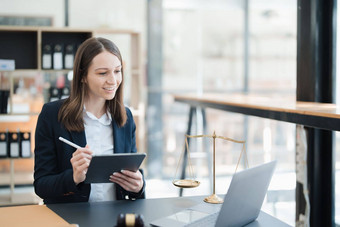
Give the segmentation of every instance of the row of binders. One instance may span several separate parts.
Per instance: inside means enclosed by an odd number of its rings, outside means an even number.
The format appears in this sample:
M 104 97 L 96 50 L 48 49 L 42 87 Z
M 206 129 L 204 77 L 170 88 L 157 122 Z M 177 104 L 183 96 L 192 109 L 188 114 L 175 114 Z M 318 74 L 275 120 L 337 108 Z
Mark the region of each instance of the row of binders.
M 31 157 L 31 132 L 11 132 L 7 131 L 5 132 L 0 132 L 0 158 L 27 158 Z
M 73 67 L 74 58 L 76 51 L 76 45 L 74 44 L 68 44 L 66 45 L 61 43 L 59 44 L 54 44 L 56 45 L 48 44 L 43 45 L 42 50 L 42 68 L 45 69 L 52 69 L 56 70 L 67 69 L 72 69 Z

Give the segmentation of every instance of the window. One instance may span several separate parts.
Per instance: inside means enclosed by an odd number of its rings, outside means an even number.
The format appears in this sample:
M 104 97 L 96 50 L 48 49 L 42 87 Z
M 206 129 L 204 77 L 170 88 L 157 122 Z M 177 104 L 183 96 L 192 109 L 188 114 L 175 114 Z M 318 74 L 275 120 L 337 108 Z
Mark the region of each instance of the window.
M 164 52 L 163 71 L 163 133 L 165 138 L 163 151 L 163 179 L 173 179 L 181 155 L 184 147 L 184 138 L 187 128 L 189 106 L 172 101 L 172 94 L 213 92 L 220 93 L 243 92 L 248 83 L 248 92 L 252 95 L 280 96 L 284 95 L 295 96 L 296 86 L 296 27 L 297 23 L 296 10 L 296 0 L 287 0 L 264 1 L 256 0 L 250 1 L 246 11 L 245 1 L 232 0 L 226 1 L 172 1 L 163 1 L 163 48 Z M 208 134 L 216 133 L 223 136 L 241 140 L 246 138 L 249 164 L 254 166 L 276 158 L 279 162 L 263 208 L 267 211 L 290 224 L 294 225 L 295 221 L 295 125 L 293 124 L 246 116 L 218 110 L 207 109 Z M 216 164 L 216 193 L 226 193 L 232 175 L 235 170 L 237 161 L 241 150 L 241 145 L 224 142 L 216 142 L 216 154 L 220 156 Z M 191 143 L 190 149 L 193 167 L 197 178 L 203 182 L 197 189 L 184 190 L 184 195 L 196 195 L 209 194 L 211 190 L 209 179 L 209 167 L 206 156 L 200 154 L 205 151 L 204 140 L 197 140 Z M 202 116 L 198 113 L 191 134 L 203 134 Z M 245 34 L 246 14 L 248 18 L 249 34 L 247 43 L 243 34 Z M 173 195 L 178 196 L 178 190 L 174 187 L 168 191 Z M 245 65 L 245 58 L 248 54 L 249 65 Z M 248 44 L 249 54 L 245 51 Z M 212 148 L 210 142 L 208 148 Z

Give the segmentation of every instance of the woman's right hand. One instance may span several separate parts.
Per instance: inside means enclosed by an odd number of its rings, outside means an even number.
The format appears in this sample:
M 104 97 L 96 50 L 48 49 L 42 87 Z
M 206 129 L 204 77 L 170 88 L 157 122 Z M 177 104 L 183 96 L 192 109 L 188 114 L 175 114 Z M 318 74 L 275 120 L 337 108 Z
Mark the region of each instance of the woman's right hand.
M 77 185 L 85 180 L 87 171 L 91 160 L 92 158 L 92 152 L 89 147 L 87 144 L 85 148 L 80 148 L 78 149 L 74 152 L 70 161 L 72 165 L 73 169 L 73 178 L 76 185 Z

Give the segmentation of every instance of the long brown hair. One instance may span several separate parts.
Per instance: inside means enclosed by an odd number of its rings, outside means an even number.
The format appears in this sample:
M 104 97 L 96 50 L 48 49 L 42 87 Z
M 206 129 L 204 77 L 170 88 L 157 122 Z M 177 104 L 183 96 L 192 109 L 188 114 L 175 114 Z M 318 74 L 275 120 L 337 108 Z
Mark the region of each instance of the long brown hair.
M 84 131 L 83 110 L 85 98 L 88 90 L 88 85 L 82 81 L 84 81 L 88 73 L 88 69 L 94 57 L 104 51 L 107 51 L 115 55 L 120 61 L 122 66 L 121 71 L 122 77 L 122 81 L 116 92 L 115 97 L 111 100 L 106 100 L 105 104 L 112 117 L 116 122 L 119 127 L 123 126 L 126 122 L 127 119 L 125 107 L 123 103 L 123 86 L 124 78 L 122 57 L 118 48 L 114 43 L 107 39 L 94 37 L 88 39 L 81 44 L 76 53 L 74 62 L 72 87 L 69 98 L 67 98 L 61 107 L 58 114 L 58 119 L 67 130 L 80 132 Z

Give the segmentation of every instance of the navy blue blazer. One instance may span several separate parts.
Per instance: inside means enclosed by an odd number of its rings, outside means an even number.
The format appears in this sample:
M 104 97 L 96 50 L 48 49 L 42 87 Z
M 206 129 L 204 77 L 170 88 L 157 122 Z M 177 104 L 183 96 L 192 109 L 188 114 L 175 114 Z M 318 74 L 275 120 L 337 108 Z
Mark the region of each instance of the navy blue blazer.
M 62 142 L 57 139 L 61 136 L 71 141 L 80 146 L 85 147 L 86 143 L 85 131 L 79 132 L 75 132 L 67 131 L 58 120 L 58 112 L 64 100 L 53 102 L 45 103 L 38 118 L 35 135 L 35 148 L 34 183 L 35 193 L 44 200 L 44 203 L 81 202 L 87 202 L 90 194 L 91 185 L 82 183 L 75 185 L 73 178 L 73 169 L 70 161 L 73 153 L 76 149 Z M 127 123 L 120 128 L 112 118 L 112 122 L 114 145 L 114 153 L 133 153 L 137 152 L 135 134 L 136 127 L 130 110 L 126 107 L 127 119 Z M 143 178 L 144 184 L 143 189 L 138 193 L 129 192 L 125 190 L 116 183 L 116 200 L 129 199 L 144 198 L 145 182 Z

